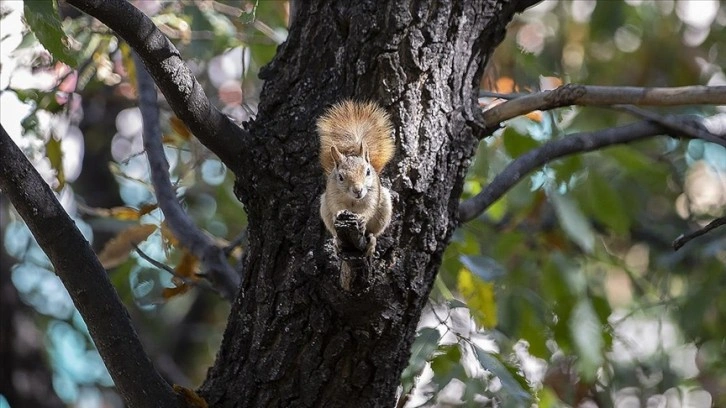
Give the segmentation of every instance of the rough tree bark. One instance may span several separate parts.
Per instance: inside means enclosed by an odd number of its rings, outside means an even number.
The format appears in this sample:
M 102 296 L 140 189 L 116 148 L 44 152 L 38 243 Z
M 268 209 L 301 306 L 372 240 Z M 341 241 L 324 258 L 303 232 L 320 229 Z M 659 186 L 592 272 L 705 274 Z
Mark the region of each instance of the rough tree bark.
M 534 1 L 479 0 L 445 1 L 394 0 L 373 1 L 320 0 L 298 7 L 289 37 L 261 76 L 266 80 L 256 121 L 247 126 L 252 137 L 232 169 L 238 177 L 236 192 L 248 211 L 250 237 L 243 282 L 233 307 L 217 359 L 200 391 L 211 406 L 347 406 L 393 406 L 400 374 L 406 364 L 418 320 L 441 262 L 441 256 L 457 223 L 457 208 L 467 167 L 477 145 L 479 128 L 475 98 L 486 59 L 502 39 L 511 16 Z M 318 215 L 318 198 L 324 184 L 317 158 L 318 144 L 313 123 L 327 105 L 346 97 L 379 101 L 391 114 L 396 126 L 397 155 L 383 175 L 395 193 L 393 223 L 380 239 L 371 277 L 364 288 L 347 294 L 339 285 L 340 269 Z

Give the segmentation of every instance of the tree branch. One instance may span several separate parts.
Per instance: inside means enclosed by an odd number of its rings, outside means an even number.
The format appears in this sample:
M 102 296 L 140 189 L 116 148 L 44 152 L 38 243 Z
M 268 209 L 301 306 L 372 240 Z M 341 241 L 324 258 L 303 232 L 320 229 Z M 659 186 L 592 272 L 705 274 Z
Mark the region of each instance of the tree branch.
M 240 278 L 227 261 L 223 249 L 216 246 L 212 240 L 199 229 L 184 211 L 178 201 L 175 190 L 172 186 L 169 175 L 169 166 L 162 146 L 157 95 L 153 80 L 142 64 L 138 55 L 134 51 L 133 55 L 136 67 L 140 108 L 143 122 L 143 134 L 144 146 L 150 167 L 150 176 L 159 205 L 171 230 L 177 239 L 201 261 L 206 275 L 224 298 L 230 301 L 234 299 L 240 282 Z
M 685 137 L 689 138 L 700 139 L 726 147 L 726 138 L 720 137 L 700 127 L 693 127 L 688 124 L 668 116 L 664 116 L 630 105 L 614 105 L 613 108 L 629 113 L 642 119 L 645 119 L 662 126 L 675 136 Z
M 215 293 L 220 294 L 220 292 L 214 288 L 209 286 L 206 284 L 200 284 L 201 281 L 194 280 L 188 277 L 182 276 L 177 273 L 174 269 L 163 263 L 153 258 L 144 252 L 136 245 L 132 245 L 137 254 L 142 258 L 151 264 L 158 269 L 163 270 L 167 272 L 180 281 L 184 284 L 190 286 L 200 287 L 208 290 Z
M 121 37 L 138 53 L 175 113 L 189 128 L 194 135 L 229 167 L 240 159 L 239 155 L 243 152 L 248 133 L 215 108 L 210 102 L 199 83 L 182 59 L 179 52 L 171 42 L 155 25 L 152 21 L 130 3 L 124 0 L 67 0 L 67 3 L 96 18 L 113 30 Z
M 521 12 L 530 7 L 538 3 L 543 0 L 519 0 L 518 4 L 516 6 L 515 11 L 517 12 Z
M 676 238 L 673 243 L 673 247 L 674 251 L 678 250 L 691 240 L 703 235 L 721 226 L 726 225 L 726 217 L 721 217 L 723 218 L 718 218 L 712 221 L 704 227 L 700 229 L 687 234 L 683 234 Z
M 490 206 L 533 170 L 553 160 L 573 154 L 592 151 L 613 145 L 626 143 L 662 134 L 668 131 L 659 124 L 648 121 L 643 121 L 627 125 L 594 132 L 580 133 L 570 135 L 564 138 L 548 142 L 539 147 L 528 152 L 514 160 L 499 174 L 478 194 L 474 197 L 461 203 L 459 207 L 459 218 L 460 222 L 470 221 L 486 210 Z M 677 117 L 676 118 L 697 127 L 699 123 L 693 116 Z
M 6 194 L 28 226 L 42 249 L 46 253 L 86 324 L 90 334 L 119 392 L 128 406 L 143 407 L 180 406 L 177 396 L 156 370 L 144 350 L 126 311 L 101 264 L 88 243 L 58 201 L 48 186 L 8 135 L 4 128 L 0 126 L 0 189 Z
M 553 90 L 539 92 L 516 98 L 497 105 L 483 112 L 482 117 L 485 124 L 485 130 L 481 135 L 489 135 L 499 128 L 501 122 L 537 110 L 547 110 L 571 105 L 590 106 L 603 106 L 628 104 L 633 105 L 666 106 L 701 104 L 721 105 L 726 103 L 726 86 L 694 86 L 663 88 L 616 87 L 567 84 Z

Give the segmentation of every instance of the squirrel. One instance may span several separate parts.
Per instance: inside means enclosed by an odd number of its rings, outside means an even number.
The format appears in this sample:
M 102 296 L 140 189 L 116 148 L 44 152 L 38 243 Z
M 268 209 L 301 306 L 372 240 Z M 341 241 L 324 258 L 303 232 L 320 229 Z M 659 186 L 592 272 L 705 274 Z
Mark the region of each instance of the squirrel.
M 376 246 L 376 239 L 389 225 L 392 213 L 391 196 L 389 190 L 381 185 L 380 173 L 396 152 L 392 133 L 393 127 L 388 114 L 379 106 L 372 102 L 359 102 L 345 100 L 328 109 L 317 121 L 317 130 L 320 137 L 320 161 L 327 178 L 325 191 L 320 198 L 320 215 L 327 229 L 335 237 L 337 247 L 340 243 L 337 237 L 334 225 L 337 214 L 345 209 L 361 217 L 365 225 L 367 239 L 366 256 L 372 256 Z

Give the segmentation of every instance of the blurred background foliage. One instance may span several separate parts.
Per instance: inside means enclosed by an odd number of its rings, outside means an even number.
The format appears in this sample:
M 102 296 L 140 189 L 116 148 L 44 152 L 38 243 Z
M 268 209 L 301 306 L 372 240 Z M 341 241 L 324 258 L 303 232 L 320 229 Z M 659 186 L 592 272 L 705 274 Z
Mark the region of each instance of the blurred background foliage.
M 484 214 L 456 231 L 420 323 L 409 366 L 402 375 L 400 406 L 525 406 L 534 400 L 541 407 L 586 406 L 726 406 L 726 296 L 726 232 L 717 230 L 673 252 L 672 240 L 726 213 L 726 149 L 709 143 L 659 138 L 554 161 L 526 178 Z M 52 35 L 51 1 L 12 1 L 0 3 L 0 121 L 48 182 L 108 268 L 111 279 L 124 300 L 147 349 L 166 379 L 189 388 L 201 383 L 219 345 L 230 307 L 198 280 L 196 260 L 178 246 L 155 205 L 142 146 L 132 63 L 128 47 L 99 23 L 67 6 L 59 9 L 66 38 L 55 38 L 73 50 L 66 56 L 26 28 Z M 495 51 L 482 82 L 482 109 L 500 102 L 493 93 L 532 92 L 568 83 L 633 86 L 726 85 L 726 8 L 717 1 L 628 0 L 624 1 L 558 0 L 543 2 L 515 18 L 502 45 Z M 47 259 L 8 202 L 2 198 L 2 272 L 3 376 L 0 406 L 31 406 L 27 395 L 42 388 L 60 397 L 43 402 L 48 406 L 117 406 L 121 404 L 83 323 Z M 254 117 L 261 87 L 257 74 L 286 37 L 290 11 L 286 1 L 143 1 L 133 1 L 173 40 L 217 107 L 240 123 Z M 198 224 L 229 247 L 230 259 L 238 262 L 245 245 L 245 211 L 233 195 L 233 176 L 195 140 L 162 102 L 165 146 L 179 198 Z M 597 130 L 637 120 L 624 113 L 608 109 L 571 107 L 515 119 L 481 144 L 466 182 L 465 197 L 473 196 L 513 159 L 536 146 L 570 133 Z M 709 117 L 724 130 L 724 107 L 658 108 L 659 113 L 689 113 Z M 36 362 L 46 361 L 47 373 L 38 373 Z

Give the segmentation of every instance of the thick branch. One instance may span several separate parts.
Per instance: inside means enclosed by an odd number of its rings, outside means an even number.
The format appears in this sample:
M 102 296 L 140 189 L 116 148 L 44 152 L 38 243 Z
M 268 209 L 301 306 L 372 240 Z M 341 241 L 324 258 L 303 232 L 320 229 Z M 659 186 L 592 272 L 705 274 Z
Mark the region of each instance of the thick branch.
M 139 104 L 143 121 L 143 134 L 144 146 L 150 166 L 150 176 L 159 205 L 171 230 L 184 247 L 188 248 L 204 265 L 205 273 L 222 296 L 228 300 L 233 300 L 240 282 L 240 278 L 227 261 L 223 250 L 215 245 L 213 241 L 198 228 L 182 208 L 178 201 L 175 190 L 172 186 L 169 175 L 169 166 L 162 146 L 157 95 L 153 81 L 139 59 L 138 54 L 134 53 L 134 60 L 136 65 L 139 99 Z
M 152 21 L 130 3 L 124 0 L 67 0 L 69 4 L 98 19 L 118 34 L 138 53 L 173 110 L 199 140 L 222 160 L 229 168 L 237 160 L 244 147 L 244 140 L 247 136 L 247 132 L 235 124 L 212 105 L 194 76 L 182 59 L 179 52 L 171 42 L 155 25 Z
M 703 104 L 719 105 L 726 104 L 726 86 L 693 86 L 666 88 L 614 87 L 567 84 L 553 90 L 535 93 L 513 99 L 495 106 L 483 113 L 482 118 L 488 130 L 482 135 L 488 135 L 498 128 L 501 122 L 523 115 L 536 110 L 548 110 L 569 105 L 592 106 L 606 106 L 627 104 L 649 106 L 669 106 Z
M 104 269 L 88 243 L 58 201 L 48 186 L 8 135 L 4 128 L 0 126 L 0 189 L 6 194 L 28 226 L 42 249 L 49 257 L 57 274 L 67 289 L 76 307 L 86 323 L 91 336 L 119 392 L 129 406 L 154 408 L 179 406 L 176 395 L 155 369 L 145 352 L 133 327 L 127 312 L 110 282 Z
M 490 206 L 533 170 L 553 160 L 577 153 L 587 152 L 613 145 L 627 143 L 665 133 L 661 125 L 647 121 L 627 125 L 594 132 L 572 134 L 562 139 L 551 141 L 515 159 L 478 194 L 474 197 L 461 203 L 459 207 L 459 216 L 460 222 L 470 221 L 486 210 Z M 695 127 L 697 122 L 691 122 Z M 693 120 L 693 116 L 686 119 Z

